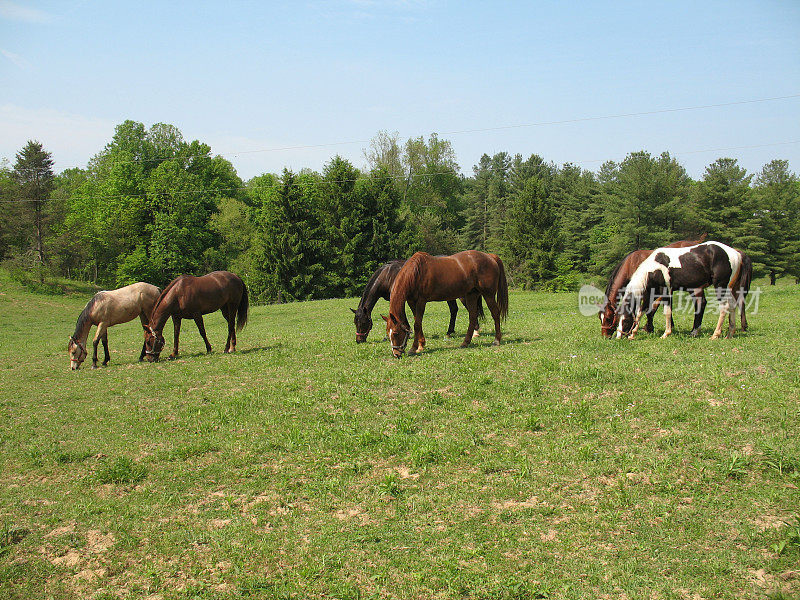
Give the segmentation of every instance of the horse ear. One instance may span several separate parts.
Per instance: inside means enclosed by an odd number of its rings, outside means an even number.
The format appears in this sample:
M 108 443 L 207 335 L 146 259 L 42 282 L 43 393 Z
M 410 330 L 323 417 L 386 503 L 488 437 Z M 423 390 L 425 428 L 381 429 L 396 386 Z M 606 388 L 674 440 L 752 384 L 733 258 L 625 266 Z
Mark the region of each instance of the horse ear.
M 387 322 L 390 320 L 384 315 L 382 314 L 380 315 L 383 320 Z
M 354 309 L 350 308 L 351 312 L 353 312 L 355 314 L 357 311 Z

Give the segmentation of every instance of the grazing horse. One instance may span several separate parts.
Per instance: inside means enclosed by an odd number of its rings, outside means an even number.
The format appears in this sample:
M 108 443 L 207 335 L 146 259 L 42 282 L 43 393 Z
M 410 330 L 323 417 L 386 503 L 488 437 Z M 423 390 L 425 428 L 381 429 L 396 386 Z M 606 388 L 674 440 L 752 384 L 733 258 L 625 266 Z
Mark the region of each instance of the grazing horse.
M 720 306 L 720 317 L 711 339 L 720 337 L 725 315 L 729 317 L 728 337 L 732 337 L 735 330 L 735 319 L 737 307 L 744 304 L 745 286 L 750 287 L 742 267 L 747 261 L 744 253 L 721 243 L 712 241 L 685 248 L 658 248 L 634 272 L 617 309 L 621 317 L 617 330 L 617 338 L 622 337 L 624 316 L 632 314 L 634 321 L 628 337 L 632 340 L 638 329 L 641 317 L 648 305 L 652 305 L 652 293 L 665 288 L 666 292 L 662 297 L 667 326 L 662 339 L 672 334 L 671 309 L 672 294 L 674 290 L 686 290 L 696 293 L 708 286 L 713 286 Z
M 508 288 L 503 263 L 497 255 L 470 250 L 449 256 L 435 257 L 423 252 L 417 252 L 407 261 L 398 274 L 391 289 L 389 315 L 385 317 L 387 333 L 395 358 L 400 358 L 405 350 L 411 331 L 405 312 L 405 303 L 409 304 L 414 315 L 414 340 L 409 355 L 424 350 L 425 340 L 422 328 L 422 321 L 426 303 L 430 301 L 443 301 L 463 298 L 470 317 L 468 330 L 461 347 L 467 347 L 471 341 L 478 319 L 478 304 L 482 295 L 495 321 L 495 336 L 494 345 L 499 345 L 501 338 L 500 321 L 506 317 L 508 310 Z
M 651 254 L 653 250 L 641 249 L 628 253 L 612 272 L 605 293 L 606 303 L 600 307 L 599 314 L 601 325 L 601 334 L 605 337 L 611 337 L 618 324 L 617 305 L 632 275 L 641 263 Z M 695 305 L 695 319 L 692 336 L 698 335 L 706 303 L 702 294 L 693 298 Z M 647 321 L 645 327 L 646 332 L 653 332 L 653 317 L 660 303 L 656 301 L 646 313 Z M 695 241 L 677 241 L 666 247 L 679 248 L 693 246 L 703 242 L 707 238 L 705 234 Z M 629 331 L 631 324 L 627 322 L 623 329 Z
M 143 281 L 111 291 L 100 291 L 86 304 L 77 321 L 74 334 L 69 338 L 68 351 L 72 370 L 77 370 L 88 355 L 86 347 L 89 332 L 93 324 L 97 326 L 93 344 L 92 369 L 97 368 L 98 354 L 98 344 L 102 340 L 105 356 L 102 366 L 106 366 L 110 359 L 107 335 L 107 329 L 114 325 L 128 322 L 139 316 L 143 326 L 147 325 L 153 308 L 159 296 L 160 290 L 156 287 Z M 144 345 L 139 358 L 140 362 L 146 353 Z
M 356 327 L 356 343 L 366 342 L 367 337 L 373 326 L 371 315 L 373 309 L 378 300 L 382 298 L 389 301 L 391 288 L 395 279 L 406 260 L 393 260 L 381 266 L 372 276 L 366 285 L 363 292 L 357 309 L 350 309 L 354 314 L 354 323 Z M 455 324 L 458 307 L 455 300 L 448 300 L 448 304 L 450 311 L 450 320 L 446 336 L 451 336 L 455 330 Z M 483 318 L 483 306 L 479 300 L 479 318 Z M 474 336 L 478 335 L 477 327 Z
M 190 318 L 194 320 L 205 344 L 207 353 L 211 352 L 212 348 L 207 338 L 204 326 L 203 315 L 221 310 L 228 325 L 228 335 L 225 347 L 225 353 L 235 352 L 236 340 L 236 331 L 241 331 L 247 322 L 249 304 L 247 288 L 242 280 L 235 274 L 225 271 L 216 271 L 200 277 L 182 275 L 172 281 L 159 296 L 145 331 L 145 354 L 149 362 L 157 361 L 165 344 L 163 329 L 168 319 L 172 316 L 174 328 L 174 348 L 168 359 L 175 359 L 178 353 L 181 319 Z

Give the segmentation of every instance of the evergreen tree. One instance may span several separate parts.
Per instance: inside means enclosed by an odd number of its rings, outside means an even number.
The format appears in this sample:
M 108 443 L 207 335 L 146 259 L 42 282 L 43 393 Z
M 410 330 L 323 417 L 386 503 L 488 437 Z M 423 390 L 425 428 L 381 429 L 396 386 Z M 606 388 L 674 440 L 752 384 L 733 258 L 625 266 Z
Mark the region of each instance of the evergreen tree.
M 54 186 L 53 160 L 51 154 L 43 149 L 42 144 L 36 141 L 29 140 L 25 147 L 17 154 L 13 174 L 17 184 L 17 191 L 18 199 L 23 205 L 23 211 L 29 216 L 33 234 L 35 259 L 39 265 L 43 266 L 48 262 L 44 244 L 47 215 L 47 204 Z
M 745 219 L 747 208 L 750 204 L 750 183 L 753 176 L 747 174 L 746 170 L 738 166 L 736 159 L 720 158 L 706 168 L 703 178 L 694 188 L 696 206 L 699 229 L 708 233 L 709 238 L 735 246 L 741 232 L 736 229 Z
M 558 218 L 550 201 L 545 183 L 540 178 L 533 176 L 526 180 L 523 188 L 514 193 L 509 210 L 508 235 L 508 250 L 509 274 L 516 279 L 518 285 L 544 285 L 555 277 L 557 273 L 556 263 L 559 247 Z
M 285 169 L 277 186 L 268 189 L 259 212 L 257 227 L 263 240 L 258 265 L 264 274 L 262 298 L 281 301 L 330 297 L 332 290 L 326 286 L 325 269 L 327 243 L 325 229 L 320 219 L 319 200 L 320 178 L 314 174 L 302 174 L 298 176 Z
M 737 240 L 748 252 L 758 272 L 766 272 L 770 278 L 770 283 L 774 285 L 777 277 L 789 272 L 798 259 L 798 245 L 800 231 L 792 225 L 797 223 L 798 212 L 797 177 L 789 171 L 788 162 L 783 160 L 775 160 L 764 166 L 757 178 L 741 224 L 737 226 Z

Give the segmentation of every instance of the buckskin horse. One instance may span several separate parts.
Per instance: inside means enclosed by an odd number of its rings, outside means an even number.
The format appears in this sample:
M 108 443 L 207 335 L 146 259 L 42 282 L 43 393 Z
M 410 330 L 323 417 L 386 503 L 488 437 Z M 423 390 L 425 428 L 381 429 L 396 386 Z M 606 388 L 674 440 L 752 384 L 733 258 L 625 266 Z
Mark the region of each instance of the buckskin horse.
M 653 251 L 634 272 L 618 306 L 620 321 L 617 330 L 617 338 L 622 337 L 624 316 L 633 315 L 633 325 L 628 336 L 632 340 L 638 329 L 641 317 L 648 305 L 652 305 L 652 294 L 659 290 L 667 290 L 661 297 L 668 322 L 662 339 L 672 334 L 671 307 L 673 290 L 686 290 L 695 293 L 713 285 L 720 308 L 720 316 L 711 339 L 720 338 L 724 316 L 730 317 L 727 337 L 731 338 L 735 330 L 735 319 L 737 307 L 742 306 L 750 283 L 743 267 L 749 260 L 743 252 L 721 243 L 712 241 L 684 248 L 660 248 Z
M 599 314 L 601 325 L 601 334 L 605 337 L 611 337 L 618 324 L 617 306 L 632 275 L 638 267 L 654 251 L 647 249 L 640 249 L 632 252 L 625 256 L 612 272 L 605 293 L 605 304 L 600 306 Z M 695 305 L 695 318 L 692 335 L 698 336 L 706 304 L 705 297 L 702 293 L 693 297 Z M 657 300 L 646 313 L 647 321 L 645 327 L 646 332 L 653 332 L 653 317 L 659 305 Z M 673 243 L 666 247 L 679 248 L 693 246 L 701 243 L 707 238 L 705 234 L 697 240 L 693 241 L 686 240 Z M 631 324 L 626 323 L 622 330 L 629 331 Z
M 174 348 L 168 359 L 175 359 L 178 354 L 181 319 L 194 319 L 205 345 L 207 353 L 211 353 L 212 348 L 207 338 L 204 325 L 203 315 L 221 310 L 228 325 L 228 335 L 225 347 L 225 353 L 235 352 L 237 330 L 241 331 L 247 322 L 249 305 L 248 292 L 244 282 L 235 274 L 225 271 L 216 271 L 203 276 L 182 275 L 170 282 L 158 298 L 145 331 L 145 354 L 149 362 L 157 361 L 165 344 L 163 329 L 168 319 L 172 316 L 174 328 Z
M 501 338 L 500 321 L 508 315 L 508 288 L 503 263 L 497 255 L 471 250 L 448 256 L 436 257 L 424 252 L 417 252 L 403 265 L 394 282 L 390 295 L 389 317 L 382 316 L 386 323 L 386 330 L 394 358 L 400 358 L 405 350 L 411 331 L 405 312 L 406 302 L 410 305 L 414 318 L 414 341 L 408 354 L 416 354 L 424 349 L 425 339 L 422 329 L 422 321 L 426 303 L 430 301 L 444 301 L 462 298 L 469 313 L 469 327 L 461 347 L 470 345 L 478 320 L 478 304 L 482 296 L 495 322 L 495 336 L 494 345 L 499 345 Z
M 371 277 L 364 289 L 357 309 L 350 309 L 354 314 L 354 322 L 356 329 L 356 343 L 364 343 L 373 326 L 371 315 L 373 309 L 380 297 L 389 302 L 391 288 L 396 277 L 406 260 L 393 260 L 381 266 Z M 455 324 L 458 308 L 456 300 L 449 300 L 450 318 L 448 329 L 446 335 L 451 336 L 455 331 Z M 479 319 L 483 318 L 483 306 L 479 299 Z M 478 335 L 477 327 L 474 336 Z
M 115 290 L 98 292 L 87 304 L 78 317 L 74 334 L 69 337 L 68 350 L 72 370 L 78 370 L 88 355 L 86 344 L 90 330 L 93 325 L 97 326 L 93 344 L 92 368 L 97 369 L 98 353 L 98 344 L 102 340 L 105 357 L 102 366 L 106 366 L 110 360 L 108 345 L 107 330 L 111 326 L 128 322 L 139 316 L 144 328 L 147 324 L 153 308 L 159 296 L 159 288 L 148 283 L 138 282 Z M 144 344 L 139 358 L 140 362 L 145 354 Z

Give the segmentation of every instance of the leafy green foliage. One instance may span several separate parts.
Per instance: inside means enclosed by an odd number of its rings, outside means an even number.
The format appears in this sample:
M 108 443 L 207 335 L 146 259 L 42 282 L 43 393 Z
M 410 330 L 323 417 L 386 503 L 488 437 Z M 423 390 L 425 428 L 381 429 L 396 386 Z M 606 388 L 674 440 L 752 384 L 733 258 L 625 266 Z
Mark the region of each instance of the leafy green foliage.
M 86 169 L 71 169 L 41 182 L 48 198 L 38 203 L 10 202 L 33 190 L 20 176 L 35 157 L 46 174 L 48 155 L 39 145 L 23 150 L 19 172 L 0 164 L 0 198 L 6 208 L 0 230 L 0 255 L 13 257 L 18 265 L 48 264 L 34 274 L 44 286 L 47 271 L 111 286 L 146 280 L 161 286 L 180 273 L 198 274 L 218 269 L 232 270 L 244 278 L 255 301 L 269 302 L 357 295 L 373 272 L 384 262 L 422 250 L 439 255 L 470 248 L 496 253 L 505 260 L 512 287 L 573 291 L 587 275 L 603 277 L 630 251 L 703 235 L 744 249 L 753 259 L 756 275 L 768 274 L 771 284 L 784 275 L 800 279 L 800 183 L 786 161 L 773 160 L 756 175 L 745 172 L 734 159 L 720 158 L 708 166 L 701 181 L 693 182 L 672 155 L 633 151 L 621 163 L 607 162 L 594 174 L 568 162 L 560 167 L 535 154 L 526 158 L 504 152 L 481 156 L 470 177 L 462 177 L 452 144 L 434 134 L 402 141 L 396 133 L 379 132 L 365 151 L 367 170 L 335 155 L 319 173 L 308 170 L 261 175 L 243 184 L 232 165 L 199 140 L 187 142 L 176 127 L 158 122 L 149 128 L 130 120 L 119 125 L 108 145 L 92 159 Z M 28 210 L 37 205 L 41 212 L 35 219 Z

